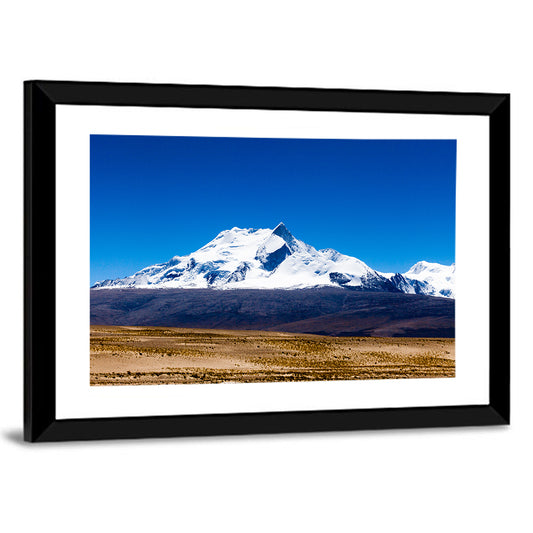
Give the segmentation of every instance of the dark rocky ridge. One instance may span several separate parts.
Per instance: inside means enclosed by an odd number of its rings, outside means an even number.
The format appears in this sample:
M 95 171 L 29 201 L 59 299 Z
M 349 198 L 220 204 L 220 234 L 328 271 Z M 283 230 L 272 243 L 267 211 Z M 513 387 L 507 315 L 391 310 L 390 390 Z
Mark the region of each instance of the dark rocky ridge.
M 455 300 L 422 295 L 382 292 L 353 291 L 328 287 L 324 288 L 289 290 L 266 290 L 254 289 L 224 290 L 202 289 L 117 289 L 91 290 L 91 325 L 122 325 L 264 330 L 319 334 L 336 336 L 431 337 L 455 337 Z

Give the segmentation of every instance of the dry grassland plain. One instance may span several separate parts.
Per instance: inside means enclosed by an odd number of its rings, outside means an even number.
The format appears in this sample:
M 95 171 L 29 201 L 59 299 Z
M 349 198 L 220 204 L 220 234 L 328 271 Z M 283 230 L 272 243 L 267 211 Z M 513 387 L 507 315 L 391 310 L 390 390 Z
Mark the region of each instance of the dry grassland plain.
M 90 344 L 91 364 L 90 385 L 127 385 L 254 382 L 420 378 L 455 377 L 455 339 L 428 338 L 332 337 L 328 336 L 259 331 L 111 326 L 91 326 Z

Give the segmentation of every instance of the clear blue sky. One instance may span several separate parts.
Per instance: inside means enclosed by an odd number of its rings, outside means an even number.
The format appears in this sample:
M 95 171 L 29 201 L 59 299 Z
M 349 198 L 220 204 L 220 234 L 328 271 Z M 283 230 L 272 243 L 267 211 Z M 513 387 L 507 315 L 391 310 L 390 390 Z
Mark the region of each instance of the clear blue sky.
M 219 138 L 91 135 L 91 284 L 98 280 L 127 276 L 146 266 L 193 252 L 215 237 L 220 231 L 234 227 L 273 228 L 282 220 L 295 237 L 319 249 L 328 247 L 358 258 L 379 271 L 403 272 L 419 260 L 449 264 L 454 263 L 456 140 L 347 140 Z

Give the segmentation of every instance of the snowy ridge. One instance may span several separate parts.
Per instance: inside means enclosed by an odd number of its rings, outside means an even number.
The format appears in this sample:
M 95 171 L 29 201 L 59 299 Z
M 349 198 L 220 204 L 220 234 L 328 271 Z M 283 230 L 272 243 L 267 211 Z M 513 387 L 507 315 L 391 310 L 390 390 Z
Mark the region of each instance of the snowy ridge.
M 243 229 L 235 227 L 221 232 L 211 241 L 197 251 L 185 256 L 176 256 L 166 263 L 149 266 L 128 277 L 97 282 L 92 288 L 98 289 L 123 288 L 149 288 L 294 289 L 325 286 L 346 287 L 344 288 L 424 294 L 454 298 L 453 283 L 455 267 L 423 262 L 417 263 L 406 274 L 381 274 L 361 261 L 331 249 L 318 250 L 294 237 L 284 224 L 280 223 L 273 229 Z
M 424 283 L 431 287 L 434 295 L 455 298 L 454 283 L 455 285 L 455 263 L 449 266 L 421 261 L 411 267 L 405 274 L 407 278 Z

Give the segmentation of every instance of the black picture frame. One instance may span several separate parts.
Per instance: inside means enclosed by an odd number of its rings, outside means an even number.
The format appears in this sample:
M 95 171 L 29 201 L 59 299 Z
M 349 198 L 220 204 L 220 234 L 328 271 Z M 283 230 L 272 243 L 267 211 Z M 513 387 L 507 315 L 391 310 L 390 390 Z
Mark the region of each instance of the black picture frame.
M 491 425 L 510 424 L 510 95 L 504 94 L 292 88 L 53 81 L 26 81 L 24 85 L 24 182 L 25 188 L 24 245 L 25 263 L 24 282 L 24 439 L 32 442 L 97 439 L 333 431 L 372 429 Z M 489 403 L 485 405 L 358 409 L 312 411 L 74 419 L 56 419 L 55 311 L 56 307 L 55 260 L 55 240 L 56 106 L 61 104 L 80 105 L 292 110 L 488 116 L 490 125 L 490 266 L 497 265 L 497 270 L 490 268 L 490 304 Z

